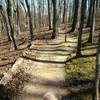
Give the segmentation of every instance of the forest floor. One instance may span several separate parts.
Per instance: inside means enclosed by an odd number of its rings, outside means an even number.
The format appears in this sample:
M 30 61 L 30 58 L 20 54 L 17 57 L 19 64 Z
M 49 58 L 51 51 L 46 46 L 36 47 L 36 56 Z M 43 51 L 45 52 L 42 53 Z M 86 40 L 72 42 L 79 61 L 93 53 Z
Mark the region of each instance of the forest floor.
M 92 84 L 91 86 L 91 82 L 93 82 L 94 74 L 95 63 L 96 43 L 96 39 L 100 30 L 99 25 L 96 28 L 96 32 L 94 40 L 95 42 L 91 45 L 85 42 L 87 41 L 88 35 L 87 35 L 89 31 L 88 29 L 84 29 L 83 40 L 82 52 L 83 56 L 77 59 L 76 60 L 75 55 L 77 40 L 77 32 L 67 35 L 67 42 L 64 41 L 64 35 L 65 31 L 63 29 L 60 33 L 55 40 L 47 39 L 49 40 L 43 38 L 38 40 L 36 40 L 31 43 L 31 47 L 27 47 L 29 46 L 29 44 L 24 37 L 23 33 L 21 38 L 18 39 L 17 42 L 19 50 L 15 51 L 11 48 L 11 43 L 6 40 L 3 41 L 0 48 L 0 76 L 5 83 L 10 78 L 13 74 L 13 80 L 8 83 L 7 85 L 12 88 L 13 84 L 17 90 L 13 90 L 12 90 L 15 96 L 16 95 L 20 92 L 21 96 L 20 95 L 21 99 L 17 98 L 17 100 L 32 100 L 33 96 L 34 97 L 36 98 L 33 100 L 40 100 L 45 92 L 51 92 L 51 91 L 55 92 L 58 96 L 63 96 L 63 100 L 91 100 L 91 99 L 84 98 L 83 96 L 89 94 L 90 92 L 86 90 L 90 89 L 91 91 Z M 46 34 L 50 33 L 48 32 L 46 28 L 45 31 L 41 32 L 41 35 Z M 4 72 L 6 77 L 7 76 L 8 76 L 6 81 L 5 82 L 5 78 L 2 78 L 4 76 Z M 24 80 L 25 82 L 24 86 L 18 86 L 23 83 Z M 39 37 L 37 34 L 37 38 L 42 38 L 40 37 Z M 66 85 L 65 82 L 65 77 L 66 79 Z M 20 71 L 18 70 L 15 69 L 20 69 Z M 17 86 L 14 85 L 17 83 Z M 21 91 L 19 90 L 23 90 L 23 92 Z M 78 99 L 75 97 L 79 97 Z M 8 74 L 6 74 L 7 71 Z M 18 76 L 17 77 L 17 78 L 14 77 Z M 17 81 L 21 80 L 20 81 L 20 82 Z M 81 95 L 82 97 L 79 96 Z
M 76 46 L 77 40 L 76 42 L 76 37 L 68 35 L 67 36 L 67 42 L 65 42 L 65 31 L 60 31 L 56 38 L 57 39 L 51 40 L 51 39 L 40 42 L 40 40 L 33 41 L 31 44 L 30 48 L 27 49 L 22 52 L 22 57 L 17 59 L 17 60 L 13 66 L 5 73 L 3 79 L 2 77 L 1 83 L 4 84 L 8 83 L 10 81 L 12 84 L 12 80 L 11 82 L 13 75 L 15 78 L 15 75 L 21 71 L 23 72 L 22 78 L 26 73 L 28 76 L 28 81 L 24 83 L 23 91 L 19 90 L 22 92 L 20 97 L 18 98 L 17 96 L 17 100 L 33 100 L 34 97 L 34 100 L 38 100 L 42 99 L 43 95 L 47 92 L 53 92 L 59 96 L 60 97 L 61 97 L 66 94 L 65 82 L 65 77 L 66 75 L 64 66 L 66 62 L 66 60 L 73 51 Z M 22 81 L 20 80 L 18 79 L 18 81 Z M 17 85 L 17 89 L 19 88 Z M 27 77 L 25 78 L 26 80 L 27 78 Z M 15 81 L 14 79 L 13 81 Z
M 16 40 L 17 46 L 18 46 L 18 50 L 14 50 L 12 42 L 8 41 L 7 38 L 1 38 L 0 43 L 0 79 L 2 77 L 4 72 L 7 72 L 9 68 L 11 68 L 14 63 L 15 63 L 16 59 L 22 55 L 22 52 L 28 49 L 30 44 L 29 44 L 28 40 L 29 34 L 28 30 L 27 32 L 21 32 L 18 36 Z M 45 34 L 50 33 L 52 32 L 47 30 L 49 29 L 47 28 L 43 28 L 42 30 L 41 28 L 41 33 L 40 38 L 42 36 L 42 38 Z M 36 44 L 37 42 L 41 44 L 41 43 L 44 44 L 46 43 L 45 40 L 41 39 L 43 40 L 39 39 L 41 40 L 36 41 L 38 40 L 35 41 Z M 34 32 L 36 36 L 36 38 L 39 38 L 39 34 L 38 36 L 39 33 L 37 31 L 39 30 L 34 30 Z

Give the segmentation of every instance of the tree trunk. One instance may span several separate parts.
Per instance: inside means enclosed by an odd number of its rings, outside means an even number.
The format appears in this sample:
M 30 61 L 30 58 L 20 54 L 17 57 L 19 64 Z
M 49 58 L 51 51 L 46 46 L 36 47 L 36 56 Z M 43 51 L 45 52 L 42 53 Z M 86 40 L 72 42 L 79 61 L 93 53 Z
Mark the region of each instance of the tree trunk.
M 50 0 L 48 0 L 48 12 L 49 24 L 49 30 L 51 30 L 51 10 L 50 10 L 51 8 L 51 4 Z
M 27 27 L 27 17 L 28 15 L 27 14 L 26 7 L 22 1 L 20 1 L 21 4 L 25 12 L 26 24 L 25 24 Z M 23 27 L 21 27 L 22 23 L 21 26 L 20 24 L 21 29 L 23 29 Z M 21 15 L 21 19 L 22 21 L 22 17 Z
M 91 23 L 90 32 L 88 40 L 89 43 L 92 43 L 93 42 L 93 38 L 95 27 L 95 12 L 96 8 L 95 10 L 96 6 L 96 0 L 93 0 L 92 15 L 91 18 Z
M 1 10 L 2 19 L 3 18 L 6 29 L 6 33 L 8 38 L 8 41 L 12 41 L 11 40 L 9 32 L 9 29 L 6 17 Z
M 74 14 L 73 19 L 72 28 L 69 32 L 69 33 L 75 31 L 76 26 L 78 21 L 79 11 L 79 5 L 80 1 L 79 3 L 80 0 L 74 0 Z
M 45 26 L 44 17 L 44 8 L 45 4 L 44 6 L 45 3 L 44 2 L 46 1 L 42 0 L 42 7 L 41 16 L 42 18 L 41 23 L 43 28 Z
M 92 11 L 93 4 L 93 0 L 90 0 L 90 2 L 89 13 L 87 23 L 86 27 L 90 27 L 91 23 Z
M 14 36 L 14 32 L 13 25 L 11 19 L 11 15 L 12 11 L 11 10 L 11 5 L 10 0 L 7 0 L 7 15 L 9 24 L 11 36 L 14 46 L 14 49 L 17 50 L 17 47 Z
M 81 43 L 83 30 L 84 22 L 85 13 L 86 7 L 86 0 L 82 0 L 81 5 L 81 11 L 80 22 L 80 26 L 79 31 L 78 38 L 77 51 L 76 56 L 79 57 L 81 56 L 81 46 L 82 44 Z
M 39 33 L 41 33 L 41 0 L 39 0 L 39 4 L 38 2 L 39 6 Z
M 33 1 L 32 5 L 34 9 L 34 28 L 36 28 L 36 9 L 34 0 Z
M 56 10 L 57 6 L 57 3 L 56 5 L 57 1 L 58 0 L 52 0 L 53 8 L 53 30 L 52 37 L 50 38 L 55 39 L 56 35 L 56 29 L 57 17 L 57 8 Z
M 65 15 L 66 11 L 66 5 L 67 7 L 66 2 L 66 0 L 64 0 L 64 6 L 63 17 L 62 23 L 66 22 L 65 21 L 65 17 L 66 13 Z
M 32 42 L 33 36 L 33 27 L 32 18 L 30 10 L 30 7 L 28 3 L 28 0 L 25 0 L 26 5 L 27 7 L 29 19 L 29 23 L 30 33 L 30 39 Z
M 94 100 L 100 100 L 99 92 L 99 88 L 100 78 L 100 34 L 99 37 L 97 50 L 96 61 L 96 65 L 95 78 L 95 94 L 94 92 L 95 95 Z
M 20 31 L 19 20 L 19 4 L 18 0 L 17 1 L 17 9 L 16 7 L 17 15 L 17 35 L 18 35 Z

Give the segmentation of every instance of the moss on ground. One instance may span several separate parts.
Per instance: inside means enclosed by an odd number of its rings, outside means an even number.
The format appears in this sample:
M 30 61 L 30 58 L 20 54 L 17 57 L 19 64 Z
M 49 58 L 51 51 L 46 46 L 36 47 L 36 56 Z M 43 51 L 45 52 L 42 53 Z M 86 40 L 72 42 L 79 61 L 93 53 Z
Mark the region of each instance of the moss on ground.
M 84 45 L 81 52 L 83 54 L 81 55 L 86 55 L 86 58 L 85 56 L 78 58 L 72 59 L 72 60 L 67 62 L 65 66 L 66 76 L 67 79 L 82 79 L 82 80 L 86 79 L 90 79 L 94 77 L 95 67 L 95 60 L 96 60 L 95 56 L 90 56 L 96 53 L 96 45 L 91 45 L 87 43 L 87 44 Z M 70 54 L 73 55 L 75 56 L 76 52 L 72 53 L 74 54 Z
M 90 57 L 86 57 L 88 58 L 80 58 L 74 59 L 69 62 L 67 62 L 65 67 L 66 73 L 66 78 L 69 79 L 88 79 L 93 78 L 94 74 L 95 64 L 95 58 L 93 57 L 94 58 Z
M 70 59 L 72 60 L 68 60 L 65 66 L 66 76 L 66 81 L 69 82 L 68 85 L 69 83 L 70 85 L 70 81 L 75 83 L 76 82 L 78 81 L 76 80 L 84 80 L 82 81 L 89 80 L 93 80 L 93 79 L 95 75 L 95 62 L 96 58 L 95 53 L 96 55 L 96 49 L 97 45 L 96 44 L 92 44 L 86 43 L 87 37 L 83 37 L 83 46 L 81 52 L 83 56 L 82 56 L 78 58 L 75 57 L 76 55 L 76 49 L 74 50 L 75 52 L 72 53 L 68 59 L 72 58 Z M 79 90 L 79 91 L 83 90 L 83 91 L 85 90 L 89 90 L 87 89 L 92 87 L 92 84 L 88 84 L 88 83 L 83 85 L 83 84 L 80 83 L 79 85 L 71 87 L 71 90 L 75 89 L 74 93 L 75 91 L 76 93 L 78 88 Z M 81 92 L 79 92 L 78 95 L 78 97 L 72 97 L 72 100 L 92 100 L 92 94 L 88 94 L 86 96 L 84 92 L 84 95 L 81 95 Z

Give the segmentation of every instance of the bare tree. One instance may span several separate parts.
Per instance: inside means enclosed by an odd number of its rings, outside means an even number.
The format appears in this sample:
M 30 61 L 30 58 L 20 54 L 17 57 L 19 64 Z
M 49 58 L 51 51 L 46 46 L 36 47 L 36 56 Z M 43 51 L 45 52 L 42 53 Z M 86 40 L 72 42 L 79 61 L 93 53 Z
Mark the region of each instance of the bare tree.
M 90 27 L 91 23 L 92 11 L 93 4 L 93 0 L 89 0 L 89 11 L 87 23 L 86 27 Z
M 48 12 L 49 24 L 49 30 L 51 30 L 51 4 L 50 0 L 48 0 Z
M 33 26 L 31 13 L 30 8 L 30 4 L 29 6 L 28 0 L 25 0 L 26 5 L 27 7 L 29 19 L 29 23 L 30 33 L 30 40 L 34 39 L 33 38 Z
M 42 1 L 41 6 L 42 4 L 41 11 L 41 23 L 43 28 L 45 26 L 44 19 L 45 14 L 44 11 L 45 6 L 44 8 L 45 4 L 44 2 L 46 1 L 43 0 Z
M 81 48 L 82 44 L 81 43 L 83 30 L 84 22 L 85 13 L 86 5 L 86 0 L 82 0 L 81 5 L 81 12 L 80 21 L 80 25 L 78 37 L 77 51 L 76 55 L 77 57 L 81 56 Z
M 19 0 L 16 1 L 17 5 L 16 9 L 17 17 L 17 33 L 18 35 L 20 31 L 19 20 Z
M 41 0 L 38 0 L 38 6 L 39 10 L 38 14 L 39 26 L 39 34 L 41 31 Z
M 92 43 L 93 41 L 93 37 L 95 29 L 95 18 L 96 6 L 96 0 L 93 0 L 92 13 L 91 17 L 91 21 L 90 25 L 91 23 L 90 28 L 90 32 L 88 40 L 89 43 Z
M 64 4 L 63 3 L 64 7 L 63 14 L 63 18 L 62 23 L 66 22 L 65 21 L 66 9 L 67 4 L 66 6 L 66 0 L 63 0 Z
M 99 36 L 97 49 L 96 60 L 96 64 L 95 77 L 95 86 L 94 84 L 95 88 L 94 87 L 95 91 L 94 95 L 95 93 L 94 100 L 100 100 L 99 91 L 100 77 L 100 34 Z
M 56 10 L 57 6 L 57 0 L 52 0 L 53 8 L 53 30 L 52 37 L 50 38 L 54 39 L 56 36 L 56 30 L 57 18 L 57 8 Z
M 23 1 L 20 1 L 21 7 L 24 9 L 25 13 L 26 24 L 25 24 L 27 27 L 27 15 L 28 17 L 27 12 L 25 5 Z M 21 15 L 20 15 L 21 17 L 23 16 Z M 22 24 L 21 25 L 22 27 Z
M 7 19 L 5 14 L 4 13 L 3 8 L 0 4 L 0 11 L 2 19 L 3 19 L 6 30 L 6 33 L 8 37 L 8 41 L 11 41 L 9 30 Z
M 34 12 L 33 12 L 34 24 L 34 28 L 36 28 L 36 8 L 34 0 L 32 0 L 32 7 Z
M 80 0 L 74 0 L 74 13 L 72 26 L 71 31 L 70 29 L 69 33 L 74 31 L 78 22 L 79 10 L 79 5 L 80 1 L 79 3 Z
M 13 22 L 11 14 L 12 14 L 11 7 L 11 1 L 10 0 L 6 0 L 7 11 L 7 15 L 10 29 L 11 37 L 14 45 L 14 49 L 17 50 L 17 46 L 15 41 L 14 34 Z

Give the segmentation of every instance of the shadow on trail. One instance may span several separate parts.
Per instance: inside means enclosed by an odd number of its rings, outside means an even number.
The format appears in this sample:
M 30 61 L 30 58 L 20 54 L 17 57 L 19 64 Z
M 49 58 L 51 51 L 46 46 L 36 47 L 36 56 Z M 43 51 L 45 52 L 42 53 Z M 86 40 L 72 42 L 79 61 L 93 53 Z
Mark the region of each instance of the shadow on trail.
M 29 79 L 30 83 L 31 84 L 35 84 L 36 85 L 48 87 L 52 88 L 56 88 L 57 87 L 61 89 L 66 89 L 66 86 L 65 81 L 57 80 L 52 80 L 46 79 L 40 76 L 39 77 L 35 77 L 33 78 L 38 78 L 39 81 L 32 81 L 33 77 L 30 76 L 30 81 Z
M 72 81 L 70 80 L 66 81 L 67 85 L 66 83 L 66 87 L 75 87 L 80 85 L 83 86 L 81 85 L 86 85 L 91 84 L 92 85 L 93 84 L 93 80 L 88 79 L 84 80 L 77 80 L 73 79 Z
M 81 58 L 90 57 L 95 57 L 96 55 L 96 53 L 92 53 L 94 54 L 85 55 L 81 55 Z
M 70 81 L 66 82 L 66 88 L 69 92 L 69 93 L 63 96 L 61 100 L 90 100 L 91 97 L 92 99 L 93 95 L 93 91 L 92 93 L 93 89 L 92 86 L 93 88 L 93 80 L 90 80 L 86 79 L 88 80 L 74 80 L 70 82 L 68 82 Z M 84 87 L 84 89 L 77 89 L 81 86 L 82 87 Z M 76 89 L 77 90 L 74 89 L 75 87 Z
M 82 48 L 82 51 L 85 51 L 87 48 L 89 50 L 96 49 L 96 47 L 89 47 L 85 48 Z
M 47 40 L 51 40 L 52 32 L 47 32 L 49 33 L 42 34 L 38 34 L 34 36 L 33 40 L 42 40 L 46 39 Z
M 32 50 L 41 51 L 47 52 L 45 51 L 50 52 L 48 51 L 52 52 L 55 51 L 58 52 L 56 51 L 65 52 L 70 52 L 71 50 L 58 49 L 50 49 L 52 50 L 48 49 L 40 49 L 42 50 L 33 48 L 28 50 Z
M 59 43 L 48 43 L 48 45 L 60 45 L 66 42 L 61 42 Z
M 22 56 L 22 58 L 29 60 L 31 60 L 37 62 L 47 63 L 58 64 L 65 64 L 67 62 L 65 61 L 55 61 L 43 60 L 33 58 L 25 56 Z
M 44 77 L 39 77 L 40 82 L 36 81 L 38 82 L 34 82 L 30 80 L 30 84 L 36 84 L 37 86 L 37 84 L 41 86 L 45 86 L 51 88 L 52 86 L 55 90 L 56 87 L 59 87 L 59 89 L 64 89 L 68 91 L 68 93 L 67 91 L 65 96 L 64 94 L 61 98 L 61 100 L 90 100 L 88 99 L 83 98 L 86 97 L 91 96 L 92 98 L 92 92 L 90 92 L 94 90 L 92 89 L 93 85 L 93 80 L 87 80 L 89 79 L 85 80 L 75 80 L 71 82 L 69 80 L 68 82 L 66 81 L 65 83 L 60 81 L 55 82 L 57 81 L 53 80 L 55 81 L 50 81 L 46 79 L 42 78 Z M 85 87 L 84 86 L 86 87 L 87 85 L 87 88 L 81 89 L 77 89 L 79 90 L 75 89 L 80 87 L 77 86 Z M 38 94 L 35 94 L 36 97 Z M 60 95 L 59 91 L 58 94 L 59 95 Z M 42 93 L 41 96 L 43 95 Z
M 12 62 L 11 62 L 4 64 L 0 64 L 0 67 L 5 67 L 9 65 L 11 66 L 16 62 L 14 61 Z
M 74 59 L 78 58 L 82 58 L 91 57 L 95 57 L 96 55 L 96 53 L 92 53 L 94 54 L 82 55 L 80 55 L 80 57 L 75 56 L 71 57 L 67 60 L 66 59 L 66 63 L 69 62 Z
M 66 42 L 69 43 L 76 43 L 78 42 L 68 41 Z
M 91 91 L 94 91 L 92 89 L 88 89 L 88 90 L 79 91 L 77 92 L 73 92 L 69 94 L 62 97 L 61 100 L 92 100 L 89 98 L 92 98 L 93 94 Z

